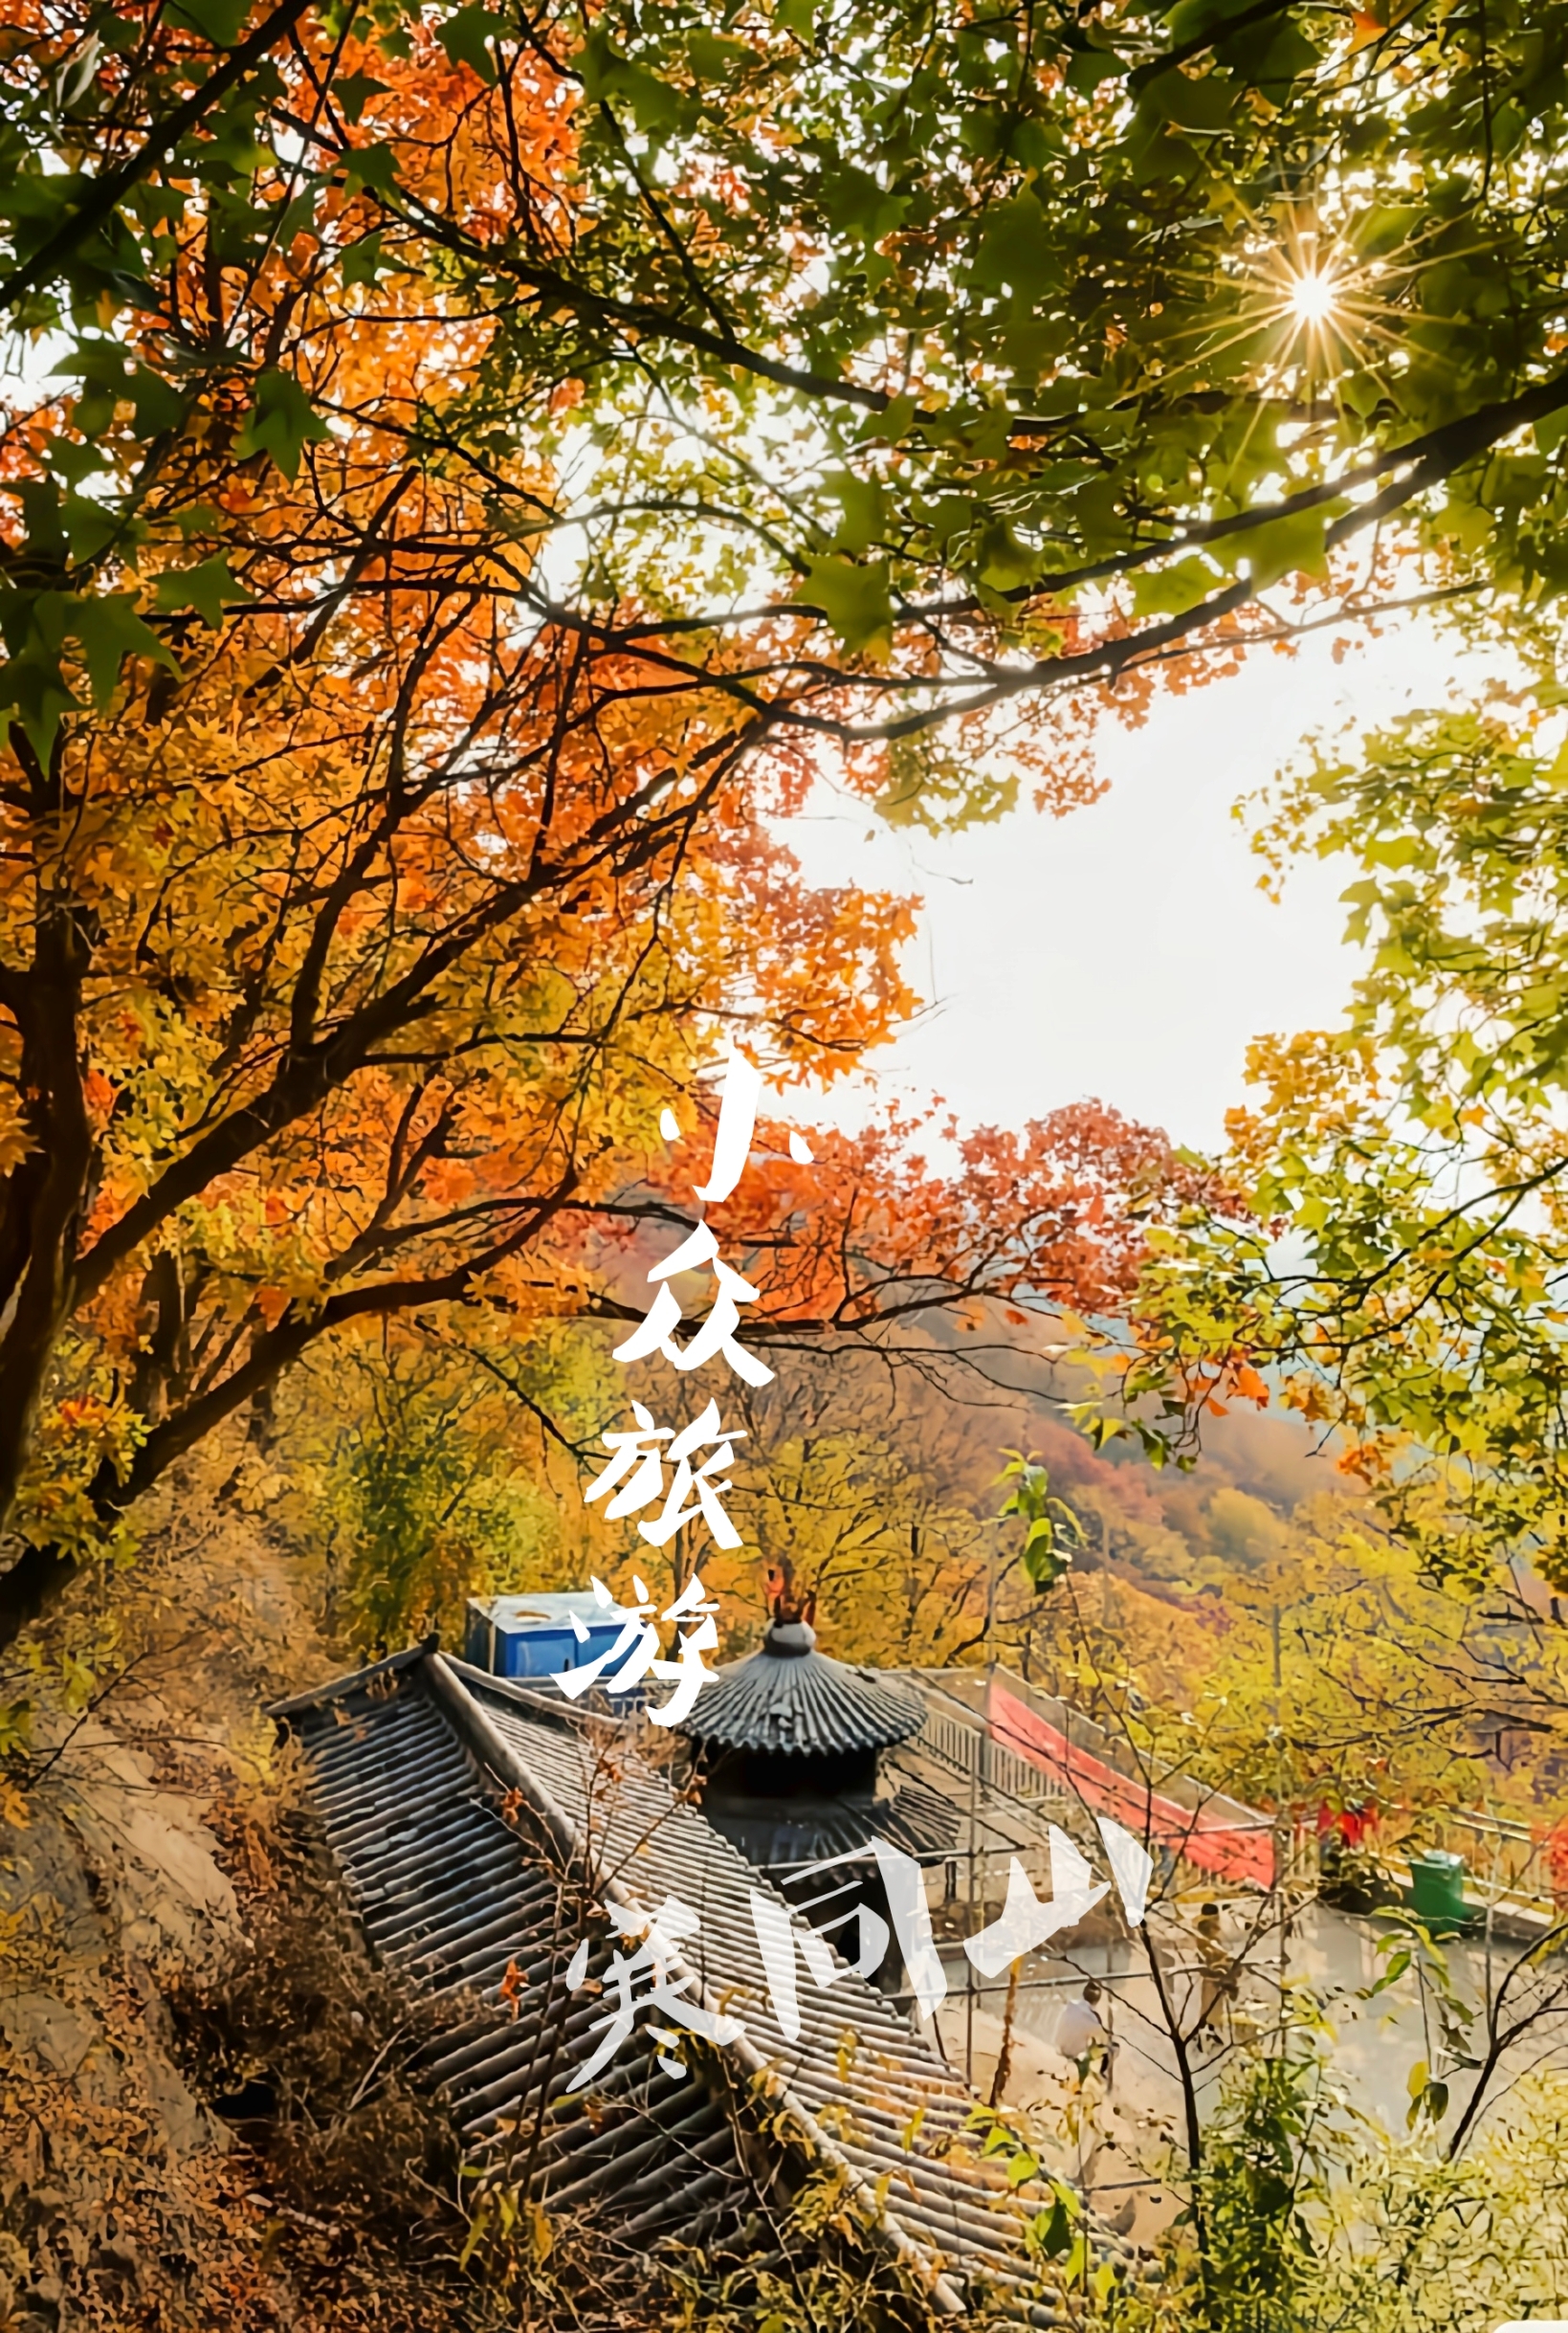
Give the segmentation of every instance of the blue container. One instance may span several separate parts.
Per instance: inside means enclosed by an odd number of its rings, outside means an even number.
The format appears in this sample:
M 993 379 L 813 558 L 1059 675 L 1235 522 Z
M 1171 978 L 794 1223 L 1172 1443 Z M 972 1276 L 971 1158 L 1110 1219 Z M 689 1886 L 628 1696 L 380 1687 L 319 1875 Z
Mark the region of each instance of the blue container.
M 601 1607 L 589 1590 L 511 1595 L 468 1600 L 464 1657 L 473 1666 L 507 1678 L 541 1678 L 586 1665 L 612 1648 L 626 1624 L 637 1616 L 618 1606 Z M 586 1640 L 580 1639 L 570 1624 L 574 1614 L 587 1630 Z

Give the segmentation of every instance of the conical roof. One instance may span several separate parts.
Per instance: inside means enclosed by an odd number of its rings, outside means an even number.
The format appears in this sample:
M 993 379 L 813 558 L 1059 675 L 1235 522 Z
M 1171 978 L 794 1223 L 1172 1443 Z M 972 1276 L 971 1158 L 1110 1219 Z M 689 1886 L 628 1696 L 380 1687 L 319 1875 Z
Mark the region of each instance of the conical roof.
M 874 1672 L 852 1668 L 816 1651 L 814 1631 L 804 1621 L 773 1621 L 758 1652 L 719 1671 L 718 1683 L 704 1688 L 684 1729 L 696 1741 L 724 1748 L 813 1757 L 886 1748 L 912 1737 L 924 1722 L 924 1705 L 913 1691 L 882 1681 Z

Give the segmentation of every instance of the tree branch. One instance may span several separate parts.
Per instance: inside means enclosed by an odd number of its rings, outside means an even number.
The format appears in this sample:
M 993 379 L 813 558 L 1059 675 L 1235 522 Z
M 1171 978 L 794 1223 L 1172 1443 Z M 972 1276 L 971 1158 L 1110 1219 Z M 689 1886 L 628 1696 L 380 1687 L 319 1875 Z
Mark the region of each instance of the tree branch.
M 25 263 L 0 281 L 0 304 L 8 307 L 50 278 L 77 245 L 108 220 L 124 195 L 237 85 L 304 13 L 310 0 L 282 0 L 210 77 L 147 137 L 137 153 L 116 170 L 96 181 L 84 202 Z

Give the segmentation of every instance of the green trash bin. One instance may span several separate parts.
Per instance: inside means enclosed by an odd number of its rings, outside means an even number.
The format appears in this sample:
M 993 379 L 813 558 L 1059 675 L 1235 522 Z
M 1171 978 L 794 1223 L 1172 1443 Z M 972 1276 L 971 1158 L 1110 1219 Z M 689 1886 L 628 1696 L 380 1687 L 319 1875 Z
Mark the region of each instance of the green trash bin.
M 1464 1898 L 1466 1864 L 1464 1856 L 1434 1848 L 1410 1858 L 1409 1908 L 1427 1927 L 1450 1929 L 1466 1925 L 1469 1916 Z

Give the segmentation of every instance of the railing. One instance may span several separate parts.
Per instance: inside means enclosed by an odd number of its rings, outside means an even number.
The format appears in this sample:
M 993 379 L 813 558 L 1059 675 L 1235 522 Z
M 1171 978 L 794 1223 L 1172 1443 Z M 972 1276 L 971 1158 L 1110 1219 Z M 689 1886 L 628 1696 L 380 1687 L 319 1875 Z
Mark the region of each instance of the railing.
M 983 1713 L 953 1700 L 937 1687 L 921 1684 L 927 1711 L 926 1724 L 917 1739 L 917 1746 L 961 1776 L 977 1775 L 981 1785 L 999 1795 L 1030 1807 L 1045 1802 L 1065 1806 L 1068 1794 L 1058 1780 L 995 1739 Z
M 1519 1821 L 1473 1812 L 1430 1811 L 1415 1819 L 1407 1835 L 1399 1841 L 1397 1852 L 1404 1857 L 1438 1847 L 1465 1856 L 1467 1893 L 1493 1903 L 1511 1900 L 1559 1912 L 1568 1904 L 1568 1837 L 1559 1832 L 1543 1832 Z
M 1098 1811 L 1127 1824 L 1188 1879 L 1265 1887 L 1299 1881 L 1298 1859 L 1274 1820 L 1168 1767 L 1145 1774 L 1128 1744 L 1116 1742 L 1100 1726 L 1005 1670 L 914 1673 L 929 1715 L 918 1745 L 955 1774 L 975 1779 L 1037 1823 L 1044 1809 L 1067 1830 L 1082 1829 Z
M 987 1735 L 983 1746 L 983 1773 L 986 1780 L 1011 1796 L 1023 1800 L 1047 1800 L 1065 1805 L 1068 1793 L 1057 1780 Z
M 978 1768 L 983 1737 L 973 1722 L 966 1722 L 943 1710 L 939 1710 L 927 1699 L 925 1725 L 916 1739 L 919 1748 L 952 1770 L 966 1777 Z
M 993 1734 L 987 1707 L 987 1672 L 904 1672 L 926 1704 L 926 1723 L 910 1747 L 1033 1821 L 1054 1820 L 1070 1831 L 1080 1831 L 1086 1803 L 1058 1774 L 1019 1754 Z M 1470 1898 L 1505 1907 L 1568 1908 L 1568 1828 L 1551 1836 L 1520 1821 L 1476 1813 L 1424 1815 L 1398 1853 L 1440 1846 L 1465 1855 Z M 1268 1846 L 1274 1884 L 1296 1896 L 1316 1894 L 1320 1842 L 1312 1821 L 1278 1821 L 1193 1781 L 1176 1768 L 1159 1766 L 1137 1778 L 1141 1789 L 1185 1803 L 1199 1828 L 1190 1838 L 1177 1841 L 1176 1864 L 1186 1881 L 1205 1881 L 1213 1872 L 1212 1856 L 1190 1852 L 1211 1845 L 1215 1826 L 1252 1835 Z M 1133 1776 L 1138 1769 L 1128 1749 L 1095 1722 L 1004 1671 L 997 1681 L 1066 1734 L 1073 1750 L 1084 1747 Z

